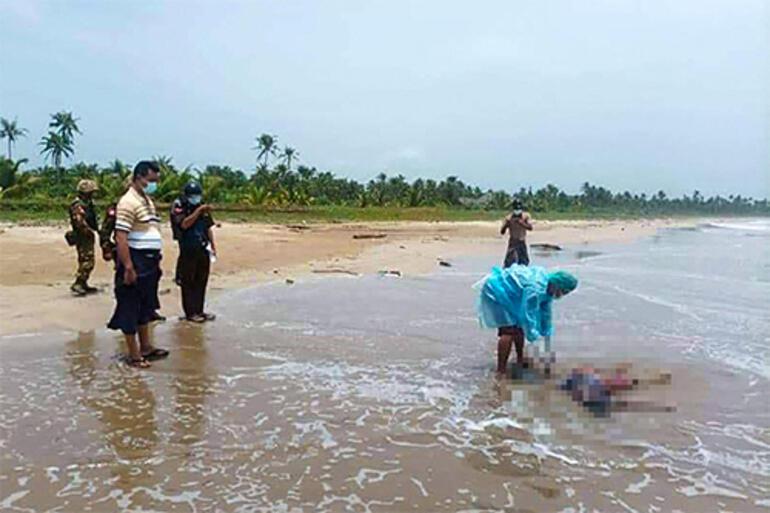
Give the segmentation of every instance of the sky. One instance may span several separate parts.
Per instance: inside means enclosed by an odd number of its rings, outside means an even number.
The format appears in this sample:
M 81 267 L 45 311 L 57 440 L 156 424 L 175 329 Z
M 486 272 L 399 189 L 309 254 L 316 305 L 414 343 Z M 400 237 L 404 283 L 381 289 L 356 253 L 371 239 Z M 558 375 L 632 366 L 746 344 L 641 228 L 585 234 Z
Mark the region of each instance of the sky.
M 75 161 L 107 163 L 116 158 L 129 162 L 158 155 L 171 155 L 176 166 L 226 164 L 249 171 L 255 167 L 254 138 L 268 132 L 299 151 L 301 163 L 364 181 L 381 172 L 436 178 L 454 175 L 483 188 L 508 189 L 552 183 L 573 193 L 586 181 L 613 189 L 646 192 L 729 194 L 770 197 L 770 2 L 763 0 L 574 0 L 497 0 L 470 2 L 439 0 L 150 1 L 0 0 L 0 116 L 17 120 L 30 132 L 16 147 L 15 156 L 30 158 L 28 166 L 42 164 L 38 143 L 46 131 L 51 112 L 73 110 L 84 134 L 77 139 Z

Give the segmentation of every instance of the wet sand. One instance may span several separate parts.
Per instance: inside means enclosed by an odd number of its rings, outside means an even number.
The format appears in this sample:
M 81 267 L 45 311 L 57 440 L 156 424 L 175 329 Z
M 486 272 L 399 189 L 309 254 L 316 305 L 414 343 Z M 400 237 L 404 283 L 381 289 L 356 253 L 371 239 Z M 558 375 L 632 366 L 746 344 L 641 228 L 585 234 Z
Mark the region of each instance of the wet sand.
M 408 276 L 436 270 L 438 258 L 449 259 L 482 251 L 504 253 L 506 239 L 499 237 L 499 224 L 486 222 L 454 223 L 399 222 L 395 223 L 335 224 L 296 226 L 225 223 L 215 230 L 220 251 L 219 259 L 212 269 L 209 293 L 211 299 L 224 292 L 271 281 L 300 280 L 318 271 L 340 271 L 373 275 L 382 270 L 397 270 Z M 0 232 L 0 334 L 98 329 L 104 326 L 113 308 L 111 288 L 112 266 L 98 258 L 91 283 L 103 290 L 101 294 L 84 298 L 73 298 L 69 291 L 76 264 L 76 252 L 63 241 L 64 226 L 34 226 L 2 225 Z M 537 223 L 529 241 L 574 245 L 612 241 L 630 241 L 653 234 L 658 228 L 694 223 L 661 219 L 646 221 L 569 221 Z M 164 277 L 161 284 L 163 313 L 171 318 L 180 314 L 180 301 L 177 288 L 172 281 L 177 248 L 168 231 L 164 230 Z M 356 234 L 386 234 L 384 239 L 353 239 Z
M 401 276 L 303 274 L 292 287 L 280 281 L 222 291 L 212 304 L 220 319 L 204 326 L 172 321 L 154 326 L 154 339 L 173 354 L 144 372 L 123 367 L 115 356 L 122 350 L 120 337 L 104 329 L 2 336 L 0 372 L 1 510 L 22 511 L 532 511 L 684 511 L 763 511 L 767 509 L 770 435 L 763 400 L 770 392 L 767 380 L 713 364 L 694 347 L 694 336 L 682 336 L 699 317 L 648 296 L 626 297 L 599 279 L 617 264 L 595 265 L 610 256 L 625 264 L 624 273 L 667 250 L 655 241 L 638 243 L 626 258 L 622 244 L 573 244 L 563 253 L 532 251 L 539 264 L 574 268 L 586 281 L 556 307 L 560 374 L 583 361 L 606 367 L 627 362 L 636 378 L 670 372 L 672 385 L 648 387 L 629 396 L 676 407 L 671 413 L 625 413 L 597 420 L 549 381 L 503 381 L 494 375 L 494 335 L 477 329 L 471 285 L 499 256 L 499 241 L 479 239 L 465 257 L 455 253 L 450 268 L 435 266 L 434 255 L 424 257 L 430 272 Z M 362 252 L 383 255 L 401 248 L 380 244 Z

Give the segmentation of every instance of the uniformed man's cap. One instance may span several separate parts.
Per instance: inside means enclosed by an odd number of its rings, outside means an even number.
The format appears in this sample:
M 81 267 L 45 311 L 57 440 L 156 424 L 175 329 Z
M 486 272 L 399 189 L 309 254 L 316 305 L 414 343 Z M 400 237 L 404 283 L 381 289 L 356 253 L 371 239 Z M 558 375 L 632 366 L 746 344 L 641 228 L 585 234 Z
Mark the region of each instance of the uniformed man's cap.
M 98 186 L 94 180 L 84 179 L 78 182 L 77 189 L 78 193 L 89 193 L 98 190 Z
M 192 181 L 187 183 L 184 188 L 184 192 L 185 196 L 202 195 L 202 189 L 199 183 Z

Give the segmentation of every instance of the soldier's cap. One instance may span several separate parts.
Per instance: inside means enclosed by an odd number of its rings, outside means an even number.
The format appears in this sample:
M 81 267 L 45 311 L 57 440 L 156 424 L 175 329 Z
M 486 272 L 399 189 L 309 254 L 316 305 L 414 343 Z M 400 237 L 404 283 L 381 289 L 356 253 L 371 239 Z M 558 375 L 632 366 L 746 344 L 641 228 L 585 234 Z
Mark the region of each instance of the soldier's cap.
M 98 190 L 98 184 L 93 180 L 83 179 L 78 182 L 77 187 L 77 191 L 80 193 L 89 193 Z

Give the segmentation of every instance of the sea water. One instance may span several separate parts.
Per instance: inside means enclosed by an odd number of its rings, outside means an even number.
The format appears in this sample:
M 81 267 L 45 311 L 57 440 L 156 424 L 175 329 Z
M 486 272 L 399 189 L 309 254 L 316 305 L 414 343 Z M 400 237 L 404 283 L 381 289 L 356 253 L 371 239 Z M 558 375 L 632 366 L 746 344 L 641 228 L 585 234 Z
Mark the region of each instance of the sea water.
M 114 358 L 121 338 L 107 331 L 1 339 L 0 390 L 0 510 L 19 511 L 420 511 L 766 511 L 770 506 L 770 319 L 770 223 L 750 220 L 668 230 L 633 244 L 567 247 L 562 253 L 533 251 L 533 263 L 570 270 L 580 278 L 580 288 L 555 304 L 557 375 L 581 364 L 608 369 L 621 365 L 637 378 L 671 375 L 671 382 L 640 388 L 630 398 L 674 410 L 619 412 L 597 419 L 558 388 L 558 378 L 515 381 L 494 376 L 496 335 L 477 326 L 472 285 L 502 256 L 481 247 L 478 255 L 423 277 L 376 276 L 305 279 L 292 286 L 280 283 L 234 292 L 214 305 L 220 319 L 204 326 L 172 322 L 155 327 L 156 342 L 172 350 L 171 357 L 145 372 L 125 368 Z

